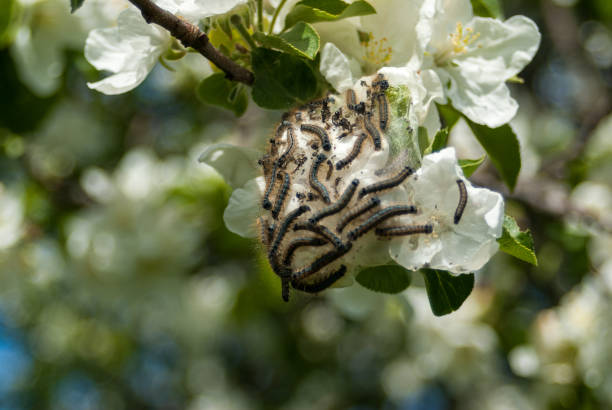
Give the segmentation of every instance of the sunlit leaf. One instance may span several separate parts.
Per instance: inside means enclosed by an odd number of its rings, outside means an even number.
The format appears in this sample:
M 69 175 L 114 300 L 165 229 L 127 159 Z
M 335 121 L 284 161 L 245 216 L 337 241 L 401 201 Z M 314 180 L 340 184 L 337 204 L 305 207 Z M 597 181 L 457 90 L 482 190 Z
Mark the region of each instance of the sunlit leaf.
M 320 44 L 320 39 L 318 34 L 314 28 L 308 23 L 300 22 L 287 31 L 278 36 L 274 35 L 267 35 L 261 32 L 255 33 L 253 37 L 263 46 L 267 48 L 271 48 L 293 54 L 310 59 L 314 59 L 319 50 Z
M 461 159 L 458 161 L 461 168 L 462 168 L 463 172 L 466 177 L 470 177 L 479 167 L 484 161 L 486 157 L 486 154 L 477 159 Z
M 475 16 L 498 18 L 503 18 L 503 14 L 499 0 L 471 0 L 473 11 Z
M 354 2 L 350 4 L 340 0 L 302 0 L 296 4 L 286 17 L 285 22 L 285 29 L 291 27 L 301 21 L 310 23 L 328 21 L 334 21 L 350 17 L 367 15 L 376 13 L 375 9 L 366 1 L 360 0 Z
M 449 129 L 450 128 L 446 127 L 439 130 L 436 134 L 431 144 L 425 152 L 426 154 L 429 153 L 438 151 L 446 147 L 448 139 L 449 133 Z
M 521 231 L 515 220 L 511 216 L 505 215 L 504 217 L 502 237 L 498 239 L 500 250 L 535 266 L 538 264 L 535 252 L 533 239 L 529 230 Z

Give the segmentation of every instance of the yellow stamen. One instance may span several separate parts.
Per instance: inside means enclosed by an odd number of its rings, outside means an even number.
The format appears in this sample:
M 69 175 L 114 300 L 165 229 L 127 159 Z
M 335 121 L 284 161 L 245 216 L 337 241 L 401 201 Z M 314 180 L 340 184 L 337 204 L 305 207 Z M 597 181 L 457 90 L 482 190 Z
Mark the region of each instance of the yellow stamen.
M 364 48 L 364 58 L 366 65 L 374 66 L 375 69 L 388 64 L 391 60 L 393 51 L 391 46 L 388 46 L 388 40 L 385 36 L 379 40 L 375 39 L 371 32 L 362 37 L 361 44 Z

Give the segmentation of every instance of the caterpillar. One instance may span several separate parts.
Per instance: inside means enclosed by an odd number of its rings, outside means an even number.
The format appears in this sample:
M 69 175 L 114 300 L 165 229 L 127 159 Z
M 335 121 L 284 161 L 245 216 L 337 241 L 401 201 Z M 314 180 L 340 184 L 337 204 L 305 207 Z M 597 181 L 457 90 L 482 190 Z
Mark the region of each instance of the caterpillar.
M 297 238 L 291 241 L 287 247 L 283 260 L 283 264 L 288 267 L 291 263 L 293 255 L 296 250 L 301 247 L 308 246 L 320 246 L 324 245 L 328 243 L 327 241 L 321 238 L 315 237 L 300 237 L 302 238 Z
M 326 227 L 322 225 L 317 225 L 309 223 L 301 223 L 294 226 L 294 231 L 303 230 L 308 230 L 312 232 L 317 233 L 321 235 L 337 249 L 342 248 L 343 245 L 341 240 Z
M 289 213 L 283 221 L 280 226 L 277 234 L 273 241 L 268 253 L 268 258 L 274 271 L 277 272 L 278 270 L 277 261 L 276 259 L 278 251 L 279 246 L 285 235 L 289 226 L 293 221 L 304 213 L 310 211 L 310 207 L 306 205 L 302 205 Z
M 272 205 L 271 201 L 269 199 L 272 190 L 276 180 L 276 175 L 278 167 L 278 163 L 279 162 L 275 161 L 273 167 L 269 182 L 265 192 L 264 197 L 262 201 L 262 207 L 267 210 L 271 209 Z
M 368 194 L 385 190 L 399 185 L 408 177 L 414 173 L 414 171 L 410 166 L 406 166 L 395 176 L 391 178 L 371 185 L 366 187 L 362 188 L 359 193 L 359 198 L 361 198 Z
M 300 128 L 302 132 L 308 132 L 312 133 L 316 135 L 320 138 L 322 145 L 323 150 L 327 151 L 331 151 L 331 146 L 327 132 L 321 127 L 311 124 L 301 124 Z
M 341 265 L 338 270 L 334 272 L 329 276 L 323 280 L 312 284 L 308 284 L 298 281 L 297 279 L 293 279 L 291 283 L 294 288 L 298 290 L 310 293 L 317 293 L 326 289 L 332 285 L 338 280 L 346 273 L 347 269 L 345 265 Z
M 326 217 L 337 213 L 346 207 L 352 198 L 359 184 L 359 179 L 354 179 L 347 187 L 339 199 L 333 204 L 323 209 L 311 217 L 308 221 L 313 224 Z
M 324 202 L 328 204 L 330 203 L 330 200 L 328 192 L 325 186 L 318 180 L 317 175 L 320 164 L 328 158 L 325 154 L 321 153 L 316 158 L 313 162 L 313 164 L 311 168 L 309 177 L 311 177 L 309 181 L 312 188 L 316 190 L 321 196 Z
M 363 120 L 365 129 L 372 138 L 376 152 L 382 148 L 381 143 L 381 138 L 380 134 L 376 128 L 371 122 L 369 118 L 365 117 L 364 118 Z
M 283 167 L 287 158 L 291 152 L 293 148 L 294 144 L 294 139 L 293 128 L 289 127 L 291 128 L 288 128 L 287 136 L 288 144 L 287 150 L 279 157 L 277 161 L 279 165 L 279 166 Z
M 331 263 L 345 255 L 352 247 L 352 243 L 343 244 L 343 246 L 339 249 L 335 249 L 331 251 L 324 254 L 318 258 L 309 265 L 298 271 L 292 274 L 292 281 L 296 280 L 300 280 L 310 276 Z
M 277 219 L 283 205 L 285 201 L 290 185 L 290 176 L 287 172 L 283 172 L 284 176 L 282 185 L 277 197 L 274 208 L 272 211 L 272 215 L 273 219 Z
M 276 129 L 275 136 L 277 139 L 280 138 L 280 137 L 285 129 L 292 126 L 292 123 L 288 121 L 284 120 L 283 120 Z
M 355 108 L 356 104 L 356 97 L 355 93 L 353 89 L 348 89 L 346 92 L 346 99 L 348 108 L 352 110 Z
M 401 226 L 378 228 L 375 231 L 376 235 L 383 236 L 399 236 L 417 234 L 429 234 L 433 232 L 433 226 L 430 224 L 423 225 Z
M 268 226 L 267 229 L 267 245 L 268 245 L 272 242 L 274 234 L 274 232 L 276 229 L 276 223 L 273 222 L 273 223 Z
M 260 228 L 261 236 L 261 241 L 264 246 L 268 246 L 270 242 L 269 231 L 270 227 L 267 219 L 262 216 L 261 216 L 259 217 L 258 218 L 258 224 Z
M 354 209 L 350 211 L 341 218 L 336 227 L 336 232 L 341 233 L 345 226 L 352 221 L 368 211 L 372 209 L 380 204 L 380 199 L 377 197 L 372 197 L 369 201 Z
M 344 159 L 340 160 L 336 163 L 336 170 L 340 170 L 344 167 L 349 164 L 360 154 L 363 142 L 367 137 L 366 133 L 361 133 L 354 145 L 350 153 Z
M 377 100 L 379 112 L 379 124 L 382 131 L 386 130 L 388 119 L 388 105 L 386 97 L 384 93 L 378 93 L 377 96 Z
M 396 206 L 391 206 L 383 209 L 377 212 L 356 228 L 348 233 L 349 240 L 355 240 L 370 230 L 383 221 L 392 217 L 412 213 L 416 213 L 416 208 L 413 206 L 398 205 Z
M 326 175 L 325 179 L 327 182 L 331 178 L 333 170 L 333 166 L 332 162 L 328 159 L 326 163 L 328 166 L 327 174 Z
M 288 302 L 289 300 L 290 291 L 291 277 L 291 271 L 285 267 L 282 267 L 281 270 L 280 275 L 279 275 L 281 279 L 281 294 L 283 301 Z
M 466 207 L 468 198 L 467 194 L 467 190 L 464 182 L 460 178 L 456 182 L 458 186 L 459 190 L 460 199 L 454 215 L 454 224 L 458 224 Z

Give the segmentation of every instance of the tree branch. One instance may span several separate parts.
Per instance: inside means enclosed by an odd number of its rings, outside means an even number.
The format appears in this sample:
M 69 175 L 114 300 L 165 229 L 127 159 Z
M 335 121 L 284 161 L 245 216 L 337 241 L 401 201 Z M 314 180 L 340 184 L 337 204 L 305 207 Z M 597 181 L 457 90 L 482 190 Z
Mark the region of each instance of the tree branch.
M 252 85 L 254 80 L 254 76 L 252 72 L 238 64 L 215 48 L 210 42 L 208 36 L 204 33 L 196 26 L 159 7 L 150 0 L 128 0 L 140 10 L 143 17 L 147 23 L 154 23 L 166 29 L 186 47 L 191 47 L 197 51 L 226 73 L 226 76 L 231 80 L 237 81 L 248 85 Z

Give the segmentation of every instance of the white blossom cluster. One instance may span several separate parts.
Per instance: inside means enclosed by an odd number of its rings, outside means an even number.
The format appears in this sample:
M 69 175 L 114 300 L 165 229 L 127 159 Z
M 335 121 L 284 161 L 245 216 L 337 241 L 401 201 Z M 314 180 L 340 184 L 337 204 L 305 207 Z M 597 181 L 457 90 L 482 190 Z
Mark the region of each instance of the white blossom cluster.
M 505 81 L 513 78 L 531 61 L 540 44 L 540 34 L 534 22 L 523 16 L 515 16 L 505 21 L 490 18 L 474 17 L 470 0 L 373 0 L 376 14 L 349 21 L 317 24 L 317 28 L 326 44 L 322 47 L 320 68 L 326 79 L 339 91 L 349 88 L 359 77 L 381 70 L 386 76 L 396 78 L 408 87 L 420 103 L 416 107 L 420 122 L 430 131 L 439 127 L 437 110 L 432 102 L 444 104 L 449 101 L 472 121 L 492 127 L 497 127 L 510 121 L 517 112 L 518 104 L 511 96 Z M 359 41 L 359 33 L 368 39 Z

